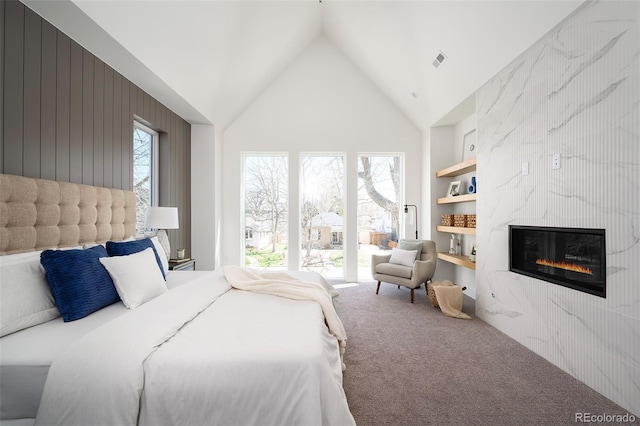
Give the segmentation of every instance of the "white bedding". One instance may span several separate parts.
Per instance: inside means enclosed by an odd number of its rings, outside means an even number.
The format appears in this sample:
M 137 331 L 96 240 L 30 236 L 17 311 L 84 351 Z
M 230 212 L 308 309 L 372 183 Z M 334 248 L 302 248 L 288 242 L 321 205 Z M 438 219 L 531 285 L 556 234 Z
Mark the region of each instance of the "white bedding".
M 116 303 L 100 310 L 78 321 L 66 323 L 60 318 L 0 338 L 0 420 L 27 418 L 35 418 L 50 365 L 58 354 L 85 335 L 102 325 L 119 316 L 128 312 L 122 303 Z M 167 287 L 172 289 L 209 272 L 203 271 L 185 271 L 178 272 L 170 271 L 167 275 Z
M 79 321 L 64 323 L 61 317 L 39 325 L 11 334 L 0 339 L 0 395 L 0 419 L 29 418 L 35 417 L 49 368 L 55 357 L 63 350 L 85 335 L 101 325 L 127 312 L 126 308 L 120 303 L 116 303 L 100 310 Z
M 174 424 L 337 424 L 341 425 L 354 424 L 342 387 L 342 375 L 338 341 L 328 332 L 320 305 L 312 301 L 300 301 L 232 289 L 219 271 L 207 274 L 159 297 L 91 332 L 69 347 L 51 366 L 36 424 L 130 424 L 151 425 Z

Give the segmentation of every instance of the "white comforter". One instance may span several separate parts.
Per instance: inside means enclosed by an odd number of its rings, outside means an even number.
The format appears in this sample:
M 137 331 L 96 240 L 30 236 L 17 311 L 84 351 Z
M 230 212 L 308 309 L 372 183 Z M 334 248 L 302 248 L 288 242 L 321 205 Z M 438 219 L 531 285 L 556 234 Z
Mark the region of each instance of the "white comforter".
M 100 328 L 72 346 L 52 364 L 36 421 L 40 425 L 112 425 L 202 425 L 213 424 L 236 425 L 271 425 L 354 424 L 342 387 L 340 354 L 336 338 L 328 332 L 320 306 L 314 301 L 299 301 L 258 293 L 233 290 L 220 272 L 215 272 L 170 291 Z

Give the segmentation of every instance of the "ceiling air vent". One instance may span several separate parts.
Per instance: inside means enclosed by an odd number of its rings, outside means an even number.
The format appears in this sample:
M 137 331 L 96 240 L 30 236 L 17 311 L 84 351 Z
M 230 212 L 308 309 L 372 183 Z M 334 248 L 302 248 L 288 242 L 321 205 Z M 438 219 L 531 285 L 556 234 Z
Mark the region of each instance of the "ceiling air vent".
M 432 64 L 433 64 L 434 68 L 438 69 L 442 64 L 446 61 L 447 57 L 442 51 L 439 51 L 438 55 L 437 55 Z

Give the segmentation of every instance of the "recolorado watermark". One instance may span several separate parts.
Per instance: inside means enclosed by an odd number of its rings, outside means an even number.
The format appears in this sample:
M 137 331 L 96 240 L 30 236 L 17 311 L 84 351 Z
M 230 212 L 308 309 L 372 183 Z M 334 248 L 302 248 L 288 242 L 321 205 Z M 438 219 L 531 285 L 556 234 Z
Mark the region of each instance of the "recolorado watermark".
M 633 423 L 636 421 L 636 417 L 632 414 L 628 413 L 624 414 L 600 414 L 581 412 L 583 413 L 577 412 L 575 414 L 574 421 L 577 423 Z

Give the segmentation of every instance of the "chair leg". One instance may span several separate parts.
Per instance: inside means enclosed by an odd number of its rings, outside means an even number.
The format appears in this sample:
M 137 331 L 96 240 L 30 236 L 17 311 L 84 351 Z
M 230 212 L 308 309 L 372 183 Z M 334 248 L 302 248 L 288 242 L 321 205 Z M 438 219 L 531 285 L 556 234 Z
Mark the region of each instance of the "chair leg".
M 377 286 L 376 294 L 378 294 L 381 282 L 379 280 Z
M 411 290 L 411 303 L 414 303 L 414 290 L 413 288 L 409 290 Z
M 400 289 L 400 285 L 398 285 L 398 289 Z

